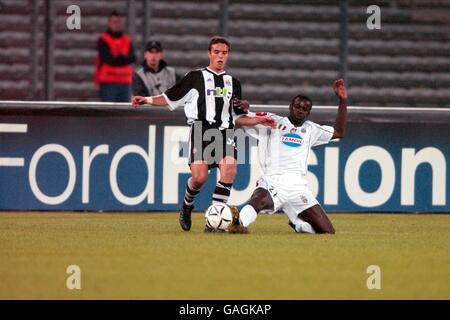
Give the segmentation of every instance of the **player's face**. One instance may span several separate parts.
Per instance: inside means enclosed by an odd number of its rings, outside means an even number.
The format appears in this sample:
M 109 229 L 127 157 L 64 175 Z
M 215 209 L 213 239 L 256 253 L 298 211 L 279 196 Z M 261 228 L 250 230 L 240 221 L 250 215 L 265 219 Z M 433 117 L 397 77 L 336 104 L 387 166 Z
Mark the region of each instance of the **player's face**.
M 303 122 L 310 113 L 312 107 L 311 103 L 307 100 L 302 99 L 300 98 L 296 98 L 289 108 L 290 110 L 290 117 L 295 120 L 295 121 L 300 123 Z
M 224 70 L 228 59 L 228 56 L 229 50 L 227 45 L 223 43 L 218 43 L 211 46 L 211 50 L 208 52 L 209 62 L 209 68 L 210 68 L 216 72 L 220 72 Z
M 162 57 L 162 53 L 155 49 L 151 49 L 150 51 L 146 51 L 144 54 L 144 57 L 146 61 L 148 66 L 153 69 L 157 70 L 159 65 Z

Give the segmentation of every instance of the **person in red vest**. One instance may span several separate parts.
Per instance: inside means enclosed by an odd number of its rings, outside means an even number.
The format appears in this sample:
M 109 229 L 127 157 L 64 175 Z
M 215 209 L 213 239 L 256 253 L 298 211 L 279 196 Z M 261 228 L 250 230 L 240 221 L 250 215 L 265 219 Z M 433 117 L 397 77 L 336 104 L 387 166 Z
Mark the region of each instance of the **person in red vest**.
M 133 69 L 132 65 L 136 60 L 132 43 L 129 35 L 122 32 L 123 27 L 122 16 L 115 11 L 110 14 L 108 22 L 108 30 L 100 35 L 97 42 L 97 47 L 98 53 L 96 63 L 95 84 L 99 87 L 100 99 L 104 102 L 129 102 L 131 98 L 131 92 L 130 87 L 132 80 Z

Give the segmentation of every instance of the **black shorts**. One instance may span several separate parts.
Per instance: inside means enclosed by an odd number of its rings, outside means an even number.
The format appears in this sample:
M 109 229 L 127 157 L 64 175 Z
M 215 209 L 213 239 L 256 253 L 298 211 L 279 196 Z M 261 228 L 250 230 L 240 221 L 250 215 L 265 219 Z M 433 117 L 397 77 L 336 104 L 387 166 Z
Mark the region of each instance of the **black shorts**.
M 230 156 L 237 160 L 237 153 L 236 142 L 234 134 L 234 129 L 225 129 L 221 130 L 217 127 L 213 127 L 206 122 L 196 121 L 191 127 L 189 145 L 190 143 L 190 147 L 189 165 L 195 161 L 203 160 L 207 162 L 209 168 L 216 168 L 221 160 L 226 156 Z

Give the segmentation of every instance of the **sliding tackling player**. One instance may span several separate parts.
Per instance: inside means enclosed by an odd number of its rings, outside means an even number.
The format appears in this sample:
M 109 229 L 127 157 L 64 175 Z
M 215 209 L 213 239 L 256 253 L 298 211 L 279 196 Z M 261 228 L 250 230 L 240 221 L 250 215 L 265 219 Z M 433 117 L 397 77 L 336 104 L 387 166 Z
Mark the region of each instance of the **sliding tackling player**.
M 290 113 L 289 117 L 282 117 L 272 114 L 263 114 L 271 117 L 276 123 L 276 129 L 264 128 L 247 128 L 247 133 L 258 139 L 259 159 L 263 175 L 259 180 L 248 204 L 238 213 L 236 208 L 232 208 L 234 218 L 233 223 L 229 228 L 230 233 L 246 233 L 248 226 L 256 220 L 258 212 L 273 212 L 282 209 L 289 218 L 289 224 L 297 233 L 329 233 L 334 234 L 335 230 L 327 215 L 309 189 L 306 179 L 308 157 L 312 147 L 328 143 L 332 139 L 345 137 L 347 118 L 347 93 L 343 80 L 339 79 L 333 82 L 333 89 L 339 100 L 339 106 L 334 126 L 321 126 L 306 119 L 311 112 L 312 102 L 308 97 L 301 95 L 295 96 L 289 107 Z

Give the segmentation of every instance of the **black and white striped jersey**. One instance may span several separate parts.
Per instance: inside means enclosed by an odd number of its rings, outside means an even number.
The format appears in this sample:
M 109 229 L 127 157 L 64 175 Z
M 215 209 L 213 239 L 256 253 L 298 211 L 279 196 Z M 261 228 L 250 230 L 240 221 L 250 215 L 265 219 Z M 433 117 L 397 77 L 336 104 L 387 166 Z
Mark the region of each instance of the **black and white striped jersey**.
M 188 124 L 192 124 L 196 120 L 206 121 L 213 127 L 217 127 L 223 129 L 234 127 L 234 121 L 237 117 L 247 113 L 239 109 L 232 106 L 232 98 L 236 97 L 241 100 L 241 85 L 239 81 L 224 71 L 218 74 L 208 68 L 205 68 L 197 70 L 191 71 L 171 88 L 163 93 L 170 109 L 173 110 L 183 105 Z

